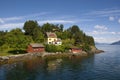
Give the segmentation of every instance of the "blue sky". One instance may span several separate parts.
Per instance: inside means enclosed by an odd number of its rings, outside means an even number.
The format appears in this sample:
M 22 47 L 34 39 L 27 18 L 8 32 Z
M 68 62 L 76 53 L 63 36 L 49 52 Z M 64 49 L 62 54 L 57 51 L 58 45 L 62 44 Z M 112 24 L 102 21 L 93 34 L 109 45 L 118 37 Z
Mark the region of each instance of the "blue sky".
M 40 26 L 47 22 L 57 24 L 64 24 L 64 27 L 65 29 L 73 25 L 78 25 L 80 28 L 82 30 L 87 34 L 94 37 L 95 41 L 103 43 L 109 43 L 120 40 L 120 0 L 0 0 L 0 30 L 8 30 L 8 31 L 14 28 L 21 28 L 21 30 L 23 26 L 25 21 L 30 20 L 37 20 Z

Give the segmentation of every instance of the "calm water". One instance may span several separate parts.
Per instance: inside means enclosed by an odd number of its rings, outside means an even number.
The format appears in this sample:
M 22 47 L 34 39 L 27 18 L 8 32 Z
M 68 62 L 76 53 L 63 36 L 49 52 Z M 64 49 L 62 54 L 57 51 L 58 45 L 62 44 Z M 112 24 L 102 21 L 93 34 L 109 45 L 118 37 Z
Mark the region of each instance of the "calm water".
M 103 50 L 106 52 L 104 53 L 98 54 L 81 59 L 64 59 L 58 63 L 58 61 L 57 60 L 49 61 L 43 61 L 40 59 L 29 60 L 24 62 L 20 62 L 11 64 L 7 64 L 0 66 L 0 80 L 120 80 L 120 46 L 103 45 L 99 45 L 98 48 Z

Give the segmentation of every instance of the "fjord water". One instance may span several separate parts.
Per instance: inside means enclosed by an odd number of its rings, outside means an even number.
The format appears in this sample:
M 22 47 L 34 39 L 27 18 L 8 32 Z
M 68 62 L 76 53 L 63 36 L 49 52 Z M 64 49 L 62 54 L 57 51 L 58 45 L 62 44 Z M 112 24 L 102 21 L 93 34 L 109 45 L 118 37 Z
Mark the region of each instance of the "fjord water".
M 97 48 L 104 50 L 105 52 L 103 53 L 92 55 L 88 57 L 82 58 L 83 59 L 75 58 L 69 59 L 65 58 L 61 60 L 58 64 L 57 60 L 47 61 L 46 61 L 39 59 L 35 59 L 22 62 L 20 62 L 9 64 L 1 65 L 0 68 L 0 80 L 120 80 L 120 46 L 116 45 L 97 45 Z

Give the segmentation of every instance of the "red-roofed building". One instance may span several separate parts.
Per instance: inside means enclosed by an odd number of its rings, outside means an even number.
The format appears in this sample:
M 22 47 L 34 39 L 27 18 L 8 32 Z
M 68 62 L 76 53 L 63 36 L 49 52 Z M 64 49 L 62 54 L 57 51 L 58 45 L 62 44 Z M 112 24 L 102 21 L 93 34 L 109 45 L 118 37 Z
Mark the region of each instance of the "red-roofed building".
M 75 46 L 73 46 L 70 48 L 70 52 L 74 53 L 78 53 L 82 52 L 82 49 Z
M 44 52 L 45 51 L 45 47 L 41 44 L 35 43 L 31 43 L 33 44 L 28 45 L 27 52 L 30 53 L 37 53 Z

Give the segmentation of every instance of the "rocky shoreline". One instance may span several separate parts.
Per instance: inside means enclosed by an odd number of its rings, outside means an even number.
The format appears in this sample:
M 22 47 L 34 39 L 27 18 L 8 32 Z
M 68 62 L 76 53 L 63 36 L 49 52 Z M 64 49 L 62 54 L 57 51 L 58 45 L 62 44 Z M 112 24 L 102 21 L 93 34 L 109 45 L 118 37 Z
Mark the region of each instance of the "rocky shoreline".
M 58 53 L 60 52 L 56 53 L 46 53 L 48 52 L 40 53 L 32 53 L 20 54 L 16 55 L 4 56 L 0 56 L 0 65 L 3 64 L 7 64 L 11 63 L 16 62 L 27 60 L 34 58 L 39 58 L 37 57 L 42 58 L 44 58 L 53 57 L 53 56 L 57 58 L 64 57 L 69 57 L 70 58 L 74 56 L 80 56 L 80 57 L 84 56 L 88 56 L 88 54 L 92 54 L 104 52 L 103 50 L 93 49 L 95 50 L 93 50 L 88 53 L 84 51 L 83 51 L 79 53 Z

